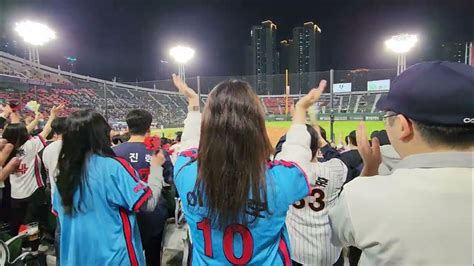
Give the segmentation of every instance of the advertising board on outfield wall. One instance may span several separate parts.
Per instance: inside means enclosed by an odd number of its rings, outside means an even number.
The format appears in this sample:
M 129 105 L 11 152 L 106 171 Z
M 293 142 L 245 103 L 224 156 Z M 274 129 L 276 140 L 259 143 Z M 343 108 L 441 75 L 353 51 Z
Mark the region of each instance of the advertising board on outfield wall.
M 390 79 L 386 79 L 384 80 L 378 80 L 368 81 L 367 84 L 367 90 L 370 91 L 388 91 L 390 88 Z
M 375 114 L 371 113 L 369 114 L 335 114 L 334 117 L 334 121 L 379 121 L 383 120 L 383 115 L 381 114 Z M 267 121 L 287 121 L 292 120 L 290 116 L 287 117 L 283 115 L 270 115 L 272 116 L 267 116 Z M 323 115 L 318 115 L 317 119 L 320 121 L 330 121 L 330 115 L 328 114 L 321 114 Z
M 337 83 L 333 84 L 333 92 L 336 93 L 340 93 L 351 92 L 352 88 L 352 83 Z

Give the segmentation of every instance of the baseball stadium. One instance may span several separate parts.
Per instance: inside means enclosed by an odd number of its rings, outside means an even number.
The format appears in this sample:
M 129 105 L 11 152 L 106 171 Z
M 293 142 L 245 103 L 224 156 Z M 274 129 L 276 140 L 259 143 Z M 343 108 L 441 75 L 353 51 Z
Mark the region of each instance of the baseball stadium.
M 85 108 L 92 108 L 100 111 L 117 131 L 125 127 L 125 117 L 128 111 L 137 108 L 144 108 L 153 114 L 154 120 L 152 133 L 161 137 L 173 138 L 175 133 L 181 130 L 186 111 L 185 99 L 178 93 L 170 80 L 162 80 L 131 83 L 123 83 L 108 81 L 59 70 L 46 66 L 32 63 L 23 59 L 0 51 L 0 99 L 4 102 L 12 102 L 18 104 L 26 116 L 33 116 L 33 112 L 27 108 L 27 102 L 34 101 L 41 105 L 40 110 L 46 118 L 53 105 L 64 104 L 68 113 Z M 348 71 L 332 71 L 285 75 L 249 76 L 193 77 L 186 78 L 187 85 L 199 92 L 202 107 L 206 101 L 208 93 L 222 80 L 237 79 L 247 81 L 257 92 L 265 109 L 267 120 L 267 129 L 273 145 L 285 133 L 291 124 L 291 109 L 301 96 L 307 93 L 321 79 L 331 80 L 332 90 L 328 88 L 310 113 L 309 121 L 316 120 L 330 134 L 332 116 L 333 140 L 338 141 L 354 130 L 360 121 L 365 121 L 369 131 L 379 130 L 383 128 L 382 115 L 375 107 L 379 98 L 388 92 L 390 79 L 396 76 L 396 69 L 378 70 L 359 69 Z
M 381 1 L 214 1 L 64 1 L 5 1 L 0 4 L 0 195 L 0 266 L 103 266 L 261 265 L 266 266 L 449 265 L 473 265 L 474 247 L 471 236 L 473 229 L 474 80 L 472 28 L 466 26 L 472 19 L 472 3 L 415 4 L 413 0 Z

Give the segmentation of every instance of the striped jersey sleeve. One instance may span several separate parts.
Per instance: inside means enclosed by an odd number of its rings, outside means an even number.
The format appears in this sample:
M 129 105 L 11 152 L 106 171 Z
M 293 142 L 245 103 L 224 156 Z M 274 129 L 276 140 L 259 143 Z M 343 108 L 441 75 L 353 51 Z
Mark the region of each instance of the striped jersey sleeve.
M 121 158 L 115 158 L 115 161 L 111 161 L 110 168 L 112 175 L 107 184 L 107 199 L 110 204 L 123 208 L 129 211 L 137 212 L 140 208 L 148 199 L 152 195 L 152 191 L 146 183 L 140 180 L 137 173 L 130 165 L 127 161 Z

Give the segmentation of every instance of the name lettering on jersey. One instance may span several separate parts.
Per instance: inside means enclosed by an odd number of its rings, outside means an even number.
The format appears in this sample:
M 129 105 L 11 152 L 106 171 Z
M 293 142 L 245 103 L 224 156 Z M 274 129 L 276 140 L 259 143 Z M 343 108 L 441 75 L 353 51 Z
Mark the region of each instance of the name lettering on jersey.
M 262 202 L 256 202 L 255 200 L 249 199 L 247 202 L 247 207 L 245 212 L 248 214 L 257 218 L 264 218 L 263 214 L 262 214 L 267 208 L 267 204 L 266 202 L 260 203 Z M 198 207 L 203 207 L 203 201 L 199 200 L 197 195 L 195 191 L 191 191 L 186 194 L 186 196 L 187 202 L 190 207 L 194 207 L 198 205 L 200 206 Z
M 189 204 L 191 207 L 195 207 L 197 203 L 197 197 L 195 192 L 193 191 L 189 192 L 188 192 L 186 197 L 187 197 L 188 206 Z
M 316 181 L 315 185 L 321 187 L 326 187 L 328 183 L 329 180 L 325 178 L 321 177 L 318 177 L 317 181 Z
M 145 161 L 148 163 L 152 162 L 151 161 L 152 156 L 150 154 L 146 154 L 145 157 Z
M 267 209 L 267 203 L 265 202 L 256 202 L 255 200 L 249 199 L 247 202 L 247 206 L 246 213 L 255 217 L 260 218 L 264 218 L 263 214 L 261 213 Z
M 139 162 L 138 161 L 138 153 L 130 153 L 129 156 L 130 162 L 135 163 Z
M 25 153 L 24 149 L 18 149 L 17 153 L 16 154 L 17 157 L 22 157 L 26 154 Z

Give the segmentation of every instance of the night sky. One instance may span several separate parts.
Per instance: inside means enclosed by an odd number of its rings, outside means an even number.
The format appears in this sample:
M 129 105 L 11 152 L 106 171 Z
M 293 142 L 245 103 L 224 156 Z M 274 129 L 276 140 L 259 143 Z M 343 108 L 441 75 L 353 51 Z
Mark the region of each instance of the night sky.
M 196 56 L 187 68 L 187 76 L 235 75 L 244 74 L 244 47 L 250 42 L 250 27 L 270 18 L 278 27 L 278 40 L 291 38 L 291 29 L 308 21 L 315 21 L 322 28 L 322 69 L 393 68 L 396 64 L 396 58 L 385 49 L 383 41 L 392 35 L 402 32 L 417 33 L 420 39 L 418 46 L 408 57 L 408 64 L 423 60 L 435 59 L 435 48 L 445 41 L 464 41 L 473 39 L 474 7 L 471 0 L 410 0 L 345 0 L 270 1 L 246 0 L 180 1 L 156 0 L 152 1 L 72 0 L 51 1 L 45 0 L 0 0 L 0 36 L 18 40 L 13 31 L 14 22 L 27 18 L 45 22 L 57 32 L 58 38 L 40 50 L 42 63 L 52 66 L 65 65 L 64 56 L 77 56 L 76 73 L 108 79 L 117 76 L 123 81 L 163 79 L 177 67 L 172 64 L 162 64 L 159 60 L 169 60 L 168 49 L 178 43 L 190 45 L 196 49 Z

